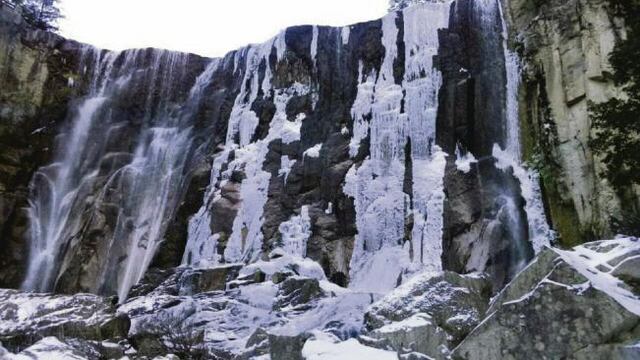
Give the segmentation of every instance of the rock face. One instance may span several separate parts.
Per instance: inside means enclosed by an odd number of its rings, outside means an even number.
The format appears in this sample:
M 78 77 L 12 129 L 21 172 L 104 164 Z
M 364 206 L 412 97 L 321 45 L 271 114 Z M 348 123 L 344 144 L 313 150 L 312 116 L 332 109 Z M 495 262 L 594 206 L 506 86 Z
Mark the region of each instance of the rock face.
M 545 221 L 542 203 L 536 220 L 529 211 L 531 192 L 519 174 L 519 154 L 510 147 L 518 139 L 507 125 L 513 118 L 509 102 L 509 72 L 505 48 L 503 12 L 498 1 L 461 1 L 409 5 L 398 1 L 397 10 L 380 20 L 339 28 L 305 26 L 290 28 L 264 44 L 243 48 L 217 60 L 151 49 L 111 52 L 95 49 L 30 29 L 15 13 L 2 8 L 7 59 L 3 68 L 9 91 L 3 93 L 3 128 L 7 128 L 7 179 L 3 195 L 0 245 L 6 248 L 1 258 L 10 270 L 0 271 L 0 285 L 73 294 L 79 291 L 127 296 L 131 287 L 143 278 L 149 267 L 161 270 L 184 264 L 200 267 L 255 261 L 275 249 L 290 247 L 321 264 L 330 281 L 338 284 L 391 289 L 417 266 L 465 273 L 478 271 L 490 274 L 496 291 L 509 280 L 540 250 L 531 231 L 534 221 Z M 389 255 L 396 258 L 397 269 L 386 271 L 384 280 L 372 285 L 366 275 Z M 545 192 L 552 222 L 559 229 L 567 218 Z M 506 16 L 516 34 L 525 22 L 525 15 Z M 544 56 L 542 47 L 528 46 L 525 61 Z M 508 15 L 527 6 L 510 2 Z M 506 165 L 496 149 L 512 152 Z M 385 224 L 371 220 L 376 214 L 385 218 Z M 25 96 L 33 98 L 33 104 L 20 102 Z M 572 200 L 592 196 L 584 192 Z M 26 77 L 26 65 L 35 67 Z M 388 247 L 384 256 L 374 253 Z
M 500 166 L 497 149 L 505 149 L 518 157 L 516 145 L 519 139 L 514 139 L 507 126 L 510 120 L 507 105 L 507 71 L 502 29 L 503 23 L 499 1 L 457 1 L 452 4 L 450 27 L 440 33 L 441 45 L 439 56 L 443 77 L 438 110 L 437 141 L 446 153 L 457 155 L 448 157 L 443 186 L 447 195 L 444 209 L 443 260 L 446 269 L 462 273 L 477 271 L 490 274 L 497 289 L 511 279 L 534 254 L 531 243 L 532 235 L 528 229 L 528 220 L 521 191 L 520 180 L 515 177 L 511 169 Z M 477 160 L 469 164 L 468 169 L 458 165 L 464 153 Z
M 521 125 L 525 159 L 540 168 L 549 218 L 552 225 L 559 233 L 561 242 L 566 245 L 574 245 L 589 239 L 598 239 L 615 233 L 610 222 L 612 217 L 624 222 L 623 209 L 637 208 L 638 193 L 632 189 L 613 189 L 601 175 L 602 165 L 590 149 L 589 140 L 593 134 L 588 106 L 589 102 L 599 103 L 621 95 L 621 90 L 615 87 L 611 79 L 612 70 L 608 57 L 617 40 L 626 36 L 623 20 L 614 16 L 611 5 L 608 1 L 549 1 L 542 3 L 525 0 L 505 1 L 505 14 L 509 21 L 512 46 L 518 50 L 524 62 L 524 77 L 520 92 Z

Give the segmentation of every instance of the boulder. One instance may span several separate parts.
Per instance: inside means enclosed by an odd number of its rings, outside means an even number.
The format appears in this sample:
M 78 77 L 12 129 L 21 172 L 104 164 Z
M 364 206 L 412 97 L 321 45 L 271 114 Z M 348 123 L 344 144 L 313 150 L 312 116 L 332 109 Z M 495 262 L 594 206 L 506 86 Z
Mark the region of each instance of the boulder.
M 226 289 L 227 283 L 237 278 L 242 267 L 242 265 L 232 264 L 209 269 L 204 269 L 190 270 L 183 273 L 179 281 L 180 285 L 180 289 L 179 293 L 182 295 L 190 295 L 213 291 L 223 291 Z
M 524 353 L 529 358 L 606 358 L 633 354 L 634 349 L 629 347 L 637 341 L 637 329 L 640 324 L 640 299 L 630 291 L 630 287 L 612 274 L 611 262 L 640 249 L 640 242 L 636 239 L 618 239 L 587 244 L 568 251 L 556 249 L 546 249 L 524 270 L 515 278 L 493 302 L 487 316 L 479 326 L 472 331 L 454 351 L 454 359 L 521 359 Z M 590 353 L 587 348 L 594 349 Z
M 2 354 L 2 350 L 0 350 L 0 355 L 3 355 L 2 359 L 12 360 L 25 359 L 41 360 L 52 359 L 76 360 L 99 359 L 94 352 L 88 354 L 77 349 L 72 346 L 61 341 L 55 337 L 46 337 L 16 355 L 8 353 Z
M 474 274 L 470 275 L 461 275 L 450 272 L 437 273 L 426 272 L 416 276 L 371 306 L 365 315 L 365 325 L 369 331 L 363 339 L 366 344 L 371 339 L 376 340 L 369 345 L 384 348 L 389 348 L 402 353 L 417 352 L 436 358 L 442 358 L 470 332 L 481 320 L 488 306 L 491 289 L 491 285 L 486 276 Z
M 324 294 L 317 279 L 313 279 L 300 277 L 289 277 L 281 283 L 274 306 L 274 310 L 281 310 L 286 307 L 291 307 L 297 309 L 307 307 L 312 301 L 322 297 Z
M 360 338 L 360 342 L 371 347 L 382 348 L 403 352 L 407 350 L 422 354 L 429 354 L 436 359 L 445 359 L 448 352 L 446 345 L 448 342 L 448 334 L 434 323 L 432 318 L 427 314 L 419 313 L 399 322 L 395 322 L 377 329 Z
M 293 336 L 287 336 L 270 334 L 269 337 L 271 359 L 286 360 L 304 360 L 302 353 L 303 348 L 310 335 L 304 334 Z

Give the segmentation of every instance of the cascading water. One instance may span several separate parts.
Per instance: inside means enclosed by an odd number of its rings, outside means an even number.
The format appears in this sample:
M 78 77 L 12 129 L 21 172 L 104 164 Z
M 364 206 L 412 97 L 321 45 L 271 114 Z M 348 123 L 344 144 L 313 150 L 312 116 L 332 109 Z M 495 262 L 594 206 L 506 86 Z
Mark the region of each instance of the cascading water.
M 540 252 L 545 246 L 549 246 L 555 237 L 555 233 L 550 228 L 547 222 L 539 182 L 539 176 L 535 170 L 525 168 L 522 163 L 522 151 L 521 147 L 518 96 L 521 74 L 520 62 L 517 54 L 510 50 L 508 46 L 508 30 L 501 1 L 498 0 L 498 8 L 502 25 L 503 43 L 507 83 L 506 88 L 506 155 L 494 147 L 494 155 L 504 164 L 506 160 L 513 169 L 514 174 L 520 182 L 522 195 L 526 202 L 525 209 L 528 219 L 529 239 L 533 246 L 535 253 Z
M 86 72 L 88 66 L 93 65 L 88 97 L 78 107 L 72 121 L 73 126 L 68 137 L 68 142 L 60 149 L 53 164 L 38 171 L 32 180 L 29 212 L 30 222 L 30 259 L 27 275 L 23 285 L 24 290 L 44 292 L 52 290 L 64 255 L 65 232 L 70 221 L 78 221 L 69 217 L 85 176 L 92 177 L 92 172 L 86 170 L 85 149 L 88 145 L 92 127 L 98 112 L 107 99 L 105 95 L 106 83 L 113 70 L 113 64 L 117 56 L 113 53 L 104 53 L 91 47 L 83 48 L 81 60 L 81 69 Z
M 220 60 L 213 60 L 188 91 L 181 95 L 175 88 L 187 78 L 188 55 L 163 51 L 135 50 L 117 53 L 85 48 L 80 69 L 89 72 L 88 95 L 71 109 L 74 114 L 69 132 L 61 137 L 54 164 L 40 170 L 33 179 L 30 208 L 32 253 L 25 289 L 47 292 L 69 282 L 83 290 L 126 297 L 131 287 L 141 279 L 156 253 L 188 185 L 189 161 L 194 151 L 192 126 L 204 91 L 226 64 L 242 79 L 229 116 L 224 148 L 214 159 L 203 206 L 188 222 L 188 240 L 182 264 L 206 268 L 222 262 L 251 262 L 257 260 L 264 249 L 263 238 L 264 213 L 273 174 L 283 177 L 285 187 L 292 168 L 327 151 L 322 142 L 301 151 L 301 157 L 281 155 L 280 170 L 272 173 L 264 169 L 272 142 L 288 145 L 299 141 L 308 113 L 288 114 L 290 100 L 310 95 L 313 112 L 318 104 L 317 85 L 294 83 L 276 88 L 273 73 L 286 53 L 285 32 L 264 44 L 248 47 Z M 353 289 L 384 293 L 418 270 L 442 271 L 445 154 L 436 144 L 436 121 L 442 76 L 433 61 L 439 50 L 439 30 L 448 27 L 451 2 L 430 2 L 387 15 L 382 21 L 382 45 L 385 51 L 378 71 L 360 61 L 356 98 L 351 107 L 353 126 L 348 152 L 353 159 L 368 142 L 370 156 L 349 169 L 343 192 L 354 199 L 357 233 L 349 271 Z M 492 134 L 505 148 L 504 152 L 497 144 L 493 154 L 500 169 L 512 168 L 522 187 L 529 224 L 529 236 L 537 252 L 550 238 L 534 174 L 521 167 L 517 102 L 518 76 L 517 57 L 506 49 L 506 27 L 503 31 L 507 85 L 504 136 Z M 497 208 L 493 226 L 503 228 L 514 237 L 513 268 L 519 268 L 527 258 L 525 224 L 516 193 L 508 189 L 496 199 Z M 309 205 L 299 204 L 277 228 L 283 249 L 304 258 L 312 227 Z M 496 31 L 499 7 L 494 0 L 479 0 L 473 4 L 484 31 Z M 314 71 L 318 71 L 317 53 L 322 52 L 322 28 L 312 27 L 309 50 Z M 228 219 L 215 218 L 211 210 L 214 203 L 232 191 L 234 195 Z M 258 100 L 273 103 L 273 113 L 267 130 L 253 107 Z M 476 158 L 458 149 L 456 165 L 466 174 Z M 351 29 L 347 27 L 334 32 L 338 49 L 349 46 Z M 124 97 L 132 99 L 136 111 L 125 111 L 118 106 Z M 404 71 L 398 77 L 396 60 L 404 58 Z M 348 141 L 349 130 L 344 126 L 340 134 Z M 255 139 L 259 127 L 263 138 Z
M 188 181 L 184 171 L 191 152 L 191 125 L 204 85 L 211 73 L 206 71 L 196 82 L 183 106 L 176 89 L 186 78 L 189 55 L 167 51 L 137 50 L 115 53 L 88 48 L 83 51 L 82 71 L 93 68 L 88 96 L 75 108 L 70 131 L 57 148 L 56 162 L 38 171 L 32 183 L 29 214 L 31 223 L 31 253 L 28 274 L 22 287 L 34 291 L 50 291 L 59 286 L 60 279 L 78 282 L 83 290 L 107 294 L 117 293 L 123 302 L 130 288 L 143 276 L 160 244 L 169 221 L 173 216 Z M 92 273 L 85 278 L 67 280 L 73 273 L 80 253 L 92 257 L 84 260 L 83 271 Z M 133 97 L 134 106 L 145 110 L 136 115 L 118 108 L 123 97 Z M 137 129 L 139 135 L 128 140 L 119 138 L 126 129 Z M 86 239 L 95 238 L 95 249 L 86 253 Z M 136 98 L 136 90 L 143 88 L 147 96 Z

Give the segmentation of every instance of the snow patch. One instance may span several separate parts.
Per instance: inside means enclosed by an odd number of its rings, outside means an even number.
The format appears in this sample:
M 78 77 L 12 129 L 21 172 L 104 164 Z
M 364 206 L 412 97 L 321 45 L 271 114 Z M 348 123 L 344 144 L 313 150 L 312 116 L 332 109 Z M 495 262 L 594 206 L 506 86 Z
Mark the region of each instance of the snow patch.
M 346 341 L 337 343 L 326 340 L 308 340 L 305 344 L 302 351 L 303 357 L 308 360 L 337 360 L 356 359 L 379 360 L 397 360 L 398 357 L 396 352 L 377 349 L 365 346 L 354 339 L 351 339 Z
M 468 174 L 471 170 L 471 165 L 478 162 L 474 155 L 470 152 L 463 152 L 459 145 L 456 148 L 456 159 L 455 164 L 458 170 Z
M 320 156 L 320 152 L 322 148 L 323 144 L 321 143 L 320 143 L 306 150 L 303 154 L 306 157 L 315 158 L 319 158 Z
M 640 240 L 636 238 L 621 238 L 621 239 L 601 241 L 594 245 L 594 243 L 576 247 L 572 250 L 553 249 L 561 258 L 574 268 L 582 275 L 587 278 L 592 286 L 610 296 L 626 309 L 636 315 L 640 316 L 640 299 L 630 291 L 623 287 L 624 283 L 612 274 L 615 268 L 609 263 L 613 260 L 622 256 L 640 251 Z

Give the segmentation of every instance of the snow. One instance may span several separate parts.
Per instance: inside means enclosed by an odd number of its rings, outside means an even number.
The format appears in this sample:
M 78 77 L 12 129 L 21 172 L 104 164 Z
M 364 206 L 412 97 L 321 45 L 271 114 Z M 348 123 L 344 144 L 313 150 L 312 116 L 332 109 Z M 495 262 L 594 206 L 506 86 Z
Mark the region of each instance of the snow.
M 411 141 L 411 151 L 413 167 L 413 205 L 414 225 L 412 230 L 413 262 L 421 265 L 426 269 L 432 271 L 441 271 L 443 212 L 445 195 L 444 190 L 444 176 L 447 156 L 436 144 L 436 120 L 438 105 L 438 92 L 442 83 L 442 74 L 434 68 L 433 57 L 437 54 L 439 47 L 438 29 L 448 27 L 450 3 L 446 0 L 408 8 L 403 11 L 405 29 L 404 33 L 405 49 L 405 74 L 402 87 L 406 90 L 405 106 L 409 121 L 408 137 Z
M 328 340 L 307 340 L 302 351 L 303 357 L 307 360 L 347 360 L 356 359 L 379 360 L 398 360 L 396 352 L 372 348 L 361 344 L 356 339 L 352 339 L 338 343 L 332 342 Z
M 366 290 L 387 291 L 395 287 L 399 271 L 408 261 L 408 256 L 404 256 L 402 250 L 391 249 L 387 251 L 397 262 L 394 269 L 384 272 L 386 281 L 381 281 L 374 276 L 378 273 L 370 272 L 372 263 L 382 263 L 381 250 L 385 247 L 398 247 L 404 235 L 404 222 L 408 196 L 403 192 L 404 158 L 406 116 L 400 114 L 401 104 L 403 95 L 401 87 L 395 83 L 393 72 L 393 64 L 397 56 L 396 40 L 398 35 L 396 24 L 396 13 L 383 18 L 383 35 L 382 40 L 386 53 L 374 86 L 370 75 L 361 79 L 365 82 L 358 86 L 358 93 L 351 112 L 354 117 L 354 133 L 351 143 L 350 155 L 354 156 L 357 152 L 360 142 L 370 132 L 370 156 L 358 168 L 356 164 L 348 172 L 344 192 L 355 199 L 357 234 L 350 266 L 351 287 L 362 291 Z M 370 122 L 365 118 L 371 113 Z
M 359 83 L 357 87 L 357 95 L 351 110 L 351 114 L 353 121 L 353 131 L 352 138 L 349 145 L 350 149 L 349 152 L 351 157 L 355 157 L 357 155 L 361 141 L 365 139 L 368 135 L 369 127 L 369 123 L 366 118 L 370 115 L 372 110 L 371 105 L 374 98 L 374 91 L 376 75 L 373 71 L 368 74 L 363 74 L 364 66 L 361 60 L 359 63 Z
M 282 131 L 281 139 L 284 144 L 289 144 L 300 140 L 302 123 L 306 116 L 304 113 L 300 113 L 293 122 L 289 121 L 284 122 L 284 127 Z
M 276 249 L 271 253 L 271 257 L 277 256 L 277 258 L 273 258 L 268 261 L 263 260 L 257 261 L 244 267 L 240 272 L 240 277 L 248 276 L 253 274 L 258 270 L 259 270 L 266 274 L 267 280 L 270 280 L 275 273 L 282 272 L 288 270 L 292 270 L 298 275 L 313 279 L 326 280 L 326 277 L 322 268 L 318 263 L 310 259 L 302 258 L 289 253 L 282 249 Z
M 348 45 L 350 36 L 350 26 L 346 26 L 342 28 L 341 33 L 342 44 L 345 46 Z
M 399 331 L 408 330 L 413 328 L 426 326 L 433 325 L 432 319 L 430 315 L 425 313 L 417 313 L 406 319 L 401 321 L 391 323 L 380 328 L 375 330 L 378 333 L 394 333 Z
M 478 162 L 474 155 L 470 152 L 465 152 L 463 155 L 463 152 L 459 145 L 456 148 L 456 159 L 455 164 L 457 169 L 465 173 L 469 173 L 471 170 L 471 165 Z
M 371 294 L 355 292 L 346 289 L 340 288 L 340 291 L 334 291 L 330 297 L 320 299 L 311 310 L 301 313 L 296 313 L 285 323 L 270 330 L 271 333 L 288 336 L 294 336 L 303 333 L 319 329 L 331 330 L 332 332 L 337 333 L 344 339 L 348 338 L 363 331 L 364 318 L 364 314 L 371 301 Z M 321 284 L 325 290 L 330 283 L 326 281 L 321 281 Z
M 17 333 L 26 331 L 35 326 L 41 326 L 54 327 L 70 321 L 91 325 L 106 321 L 109 317 L 106 311 L 108 307 L 103 298 L 88 294 L 78 294 L 73 296 L 40 294 L 19 292 L 14 290 L 6 290 L 0 289 L 0 301 L 3 305 L 0 309 L 0 333 Z M 76 311 L 80 306 L 84 311 Z
M 539 175 L 533 170 L 524 168 L 513 154 L 501 149 L 498 144 L 494 144 L 492 154 L 496 161 L 496 167 L 505 171 L 512 169 L 514 176 L 520 181 L 522 197 L 525 199 L 525 211 L 527 215 L 528 223 L 529 239 L 536 254 L 546 247 L 550 246 L 555 237 L 555 233 L 549 226 L 547 222 L 539 182 Z
M 446 163 L 446 154 L 438 147 L 434 145 L 434 153 L 430 160 L 414 160 L 413 186 L 414 226 L 412 230 L 413 253 L 413 261 L 422 265 L 428 270 L 437 271 L 442 269 L 441 257 L 443 250 L 442 246 L 444 201 L 445 197 L 444 188 L 444 178 Z
M 246 176 L 240 186 L 241 204 L 233 223 L 232 229 L 224 254 L 224 260 L 231 262 L 251 262 L 258 259 L 262 250 L 262 227 L 264 206 L 267 202 L 270 173 L 263 170 L 263 165 L 269 150 L 269 143 L 279 139 L 286 144 L 300 140 L 300 130 L 306 114 L 299 114 L 293 122 L 287 119 L 286 107 L 291 98 L 309 93 L 308 86 L 297 83 L 288 88 L 272 89 L 271 78 L 271 66 L 266 66 L 264 79 L 260 83 L 259 66 L 262 61 L 269 62 L 272 49 L 276 49 L 278 61 L 282 59 L 286 50 L 285 35 L 281 32 L 278 36 L 262 45 L 252 46 L 235 54 L 236 62 L 241 58 L 246 58 L 246 70 L 240 92 L 236 98 L 231 114 L 223 156 L 215 159 L 211 179 L 211 186 L 217 188 L 206 193 L 203 206 L 190 222 L 190 229 L 187 249 L 189 256 L 182 260 L 185 265 L 207 266 L 218 262 L 221 255 L 216 253 L 216 242 L 220 235 L 211 233 L 207 228 L 218 220 L 210 218 L 208 207 L 220 196 L 220 189 L 231 177 L 234 171 L 242 171 Z M 269 125 L 269 131 L 264 139 L 251 143 L 259 119 L 251 108 L 259 93 L 260 88 L 265 97 L 273 95 L 276 111 Z M 283 157 L 279 176 L 284 175 L 286 181 L 294 161 Z M 227 165 L 225 171 L 221 171 L 223 165 Z M 229 159 L 231 151 L 235 155 Z
M 305 151 L 303 155 L 306 157 L 315 158 L 319 158 L 321 149 L 322 149 L 322 143 L 319 143 L 310 148 Z
M 402 247 L 398 247 L 388 246 L 372 252 L 363 252 L 358 258 L 352 258 L 350 265 L 350 271 L 351 277 L 350 288 L 355 291 L 368 292 L 379 294 L 385 294 L 397 286 L 400 280 L 402 280 L 402 275 L 410 261 L 408 250 Z
M 325 214 L 329 215 L 333 213 L 333 203 L 331 202 L 329 202 L 327 208 L 326 210 L 325 208 Z
M 281 157 L 281 168 L 278 172 L 279 176 L 284 176 L 284 181 L 286 186 L 287 179 L 291 170 L 297 161 L 298 160 L 293 160 L 289 158 L 290 157 L 285 155 Z
M 218 192 L 214 187 L 222 171 L 222 167 L 228 160 L 231 151 L 225 150 L 214 159 L 210 177 L 213 181 L 209 186 L 204 197 L 204 204 L 193 217 L 189 220 L 188 227 L 188 239 L 182 261 L 182 265 L 190 265 L 197 268 L 204 268 L 216 266 L 220 262 L 220 257 L 217 253 L 217 241 L 220 235 L 211 233 L 211 217 L 209 211 L 209 207 L 216 197 L 219 196 Z
M 63 343 L 55 337 L 46 337 L 36 343 L 17 355 L 9 354 L 4 355 L 3 359 L 8 360 L 85 360 L 85 358 L 75 354 L 72 347 Z
M 620 257 L 626 255 L 640 251 L 640 240 L 637 238 L 619 238 L 621 239 L 599 241 L 595 246 L 593 243 L 582 246 L 578 246 L 571 250 L 553 249 L 561 258 L 574 268 L 582 275 L 587 278 L 592 286 L 610 296 L 626 309 L 636 315 L 640 316 L 640 299 L 630 291 L 623 287 L 623 282 L 612 274 L 616 267 L 611 264 L 611 261 Z
M 317 63 L 317 60 L 318 42 L 319 31 L 318 26 L 313 26 L 312 37 L 310 53 L 311 53 L 311 57 L 314 63 L 314 67 Z
M 383 293 L 392 289 L 410 273 L 420 267 L 436 270 L 441 269 L 443 205 L 445 196 L 443 186 L 446 155 L 435 145 L 435 126 L 438 102 L 438 91 L 442 81 L 440 73 L 433 67 L 433 57 L 438 51 L 438 29 L 446 27 L 448 22 L 449 3 L 431 3 L 423 6 L 410 8 L 404 11 L 405 75 L 401 85 L 397 85 L 392 67 L 398 55 L 397 40 L 399 33 L 396 22 L 397 13 L 391 13 L 382 19 L 382 42 L 386 51 L 379 73 L 364 74 L 364 66 L 360 63 L 358 92 L 352 108 L 353 132 L 350 144 L 350 156 L 356 156 L 362 140 L 370 135 L 370 155 L 362 164 L 353 166 L 347 174 L 343 191 L 355 201 L 357 234 L 350 266 L 351 288 Z M 413 208 L 408 194 L 404 193 L 405 149 L 409 139 L 411 144 L 413 182 L 412 186 Z M 411 244 L 403 244 L 405 235 L 405 218 L 412 213 L 414 218 Z M 401 112 L 403 99 L 405 112 Z M 384 271 L 380 266 L 388 266 Z

